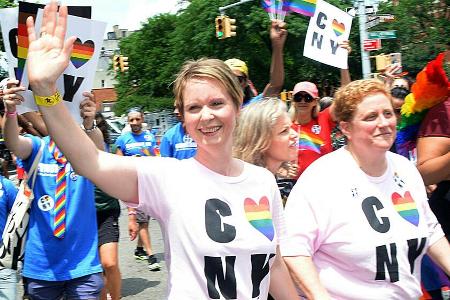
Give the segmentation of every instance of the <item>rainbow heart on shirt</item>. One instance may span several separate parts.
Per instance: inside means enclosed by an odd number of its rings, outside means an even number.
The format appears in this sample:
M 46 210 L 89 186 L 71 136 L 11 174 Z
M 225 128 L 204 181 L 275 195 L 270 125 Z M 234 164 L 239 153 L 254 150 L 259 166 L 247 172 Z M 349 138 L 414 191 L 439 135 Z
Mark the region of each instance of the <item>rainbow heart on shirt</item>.
M 394 192 L 391 197 L 395 209 L 403 219 L 416 226 L 418 226 L 419 222 L 419 215 L 416 204 L 409 191 L 406 191 L 403 197 L 398 193 Z
M 250 198 L 246 198 L 244 202 L 244 208 L 247 219 L 251 225 L 265 236 L 271 241 L 273 240 L 274 236 L 274 230 L 270 208 L 269 199 L 264 195 L 260 200 L 258 205 L 254 200 Z
M 78 69 L 91 59 L 94 53 L 95 47 L 94 42 L 91 40 L 87 40 L 86 42 L 82 43 L 80 39 L 78 37 L 74 43 L 72 52 L 71 57 L 70 59 L 73 65 Z
M 344 24 L 339 22 L 335 19 L 333 19 L 332 26 L 332 28 L 337 37 L 338 37 L 344 33 L 345 31 L 345 26 Z

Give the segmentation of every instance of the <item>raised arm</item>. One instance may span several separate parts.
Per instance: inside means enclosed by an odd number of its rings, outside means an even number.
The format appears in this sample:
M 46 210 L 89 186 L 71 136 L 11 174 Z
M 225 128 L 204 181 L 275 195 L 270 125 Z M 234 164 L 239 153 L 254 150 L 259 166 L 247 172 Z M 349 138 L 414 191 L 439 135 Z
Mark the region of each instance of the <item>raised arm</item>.
M 29 47 L 27 61 L 27 68 L 29 80 L 38 105 L 50 134 L 58 146 L 71 163 L 77 173 L 92 180 L 97 186 L 112 196 L 122 200 L 136 203 L 138 198 L 136 163 L 133 158 L 121 157 L 99 151 L 93 143 L 71 117 L 56 90 L 56 81 L 68 65 L 74 42 L 76 38 L 71 37 L 64 41 L 67 23 L 67 7 L 62 6 L 57 14 L 57 2 L 53 1 L 45 6 L 40 38 L 37 38 L 32 17 L 27 18 L 27 26 L 29 41 Z
M 285 28 L 284 30 L 285 24 L 283 21 L 277 20 L 272 20 L 270 34 L 271 41 L 272 47 L 272 54 L 270 76 L 270 82 L 266 86 L 263 92 L 263 96 L 278 96 L 282 89 L 284 82 L 284 71 L 283 50 L 287 35 L 287 31 Z
M 32 151 L 32 143 L 30 138 L 21 136 L 18 124 L 18 117 L 16 109 L 16 105 L 20 105 L 24 98 L 18 93 L 25 90 L 25 88 L 21 86 L 17 87 L 18 81 L 16 80 L 12 81 L 8 81 L 7 87 L 4 91 L 3 99 L 5 107 L 5 112 L 3 120 L 3 134 L 7 148 L 18 157 L 22 159 L 25 159 L 29 157 Z
M 347 69 L 340 69 L 340 70 L 341 88 L 351 82 L 350 72 L 348 66 Z M 348 52 L 348 54 L 349 56 L 352 50 L 352 49 L 348 40 L 347 40 L 339 43 L 339 46 L 347 50 Z

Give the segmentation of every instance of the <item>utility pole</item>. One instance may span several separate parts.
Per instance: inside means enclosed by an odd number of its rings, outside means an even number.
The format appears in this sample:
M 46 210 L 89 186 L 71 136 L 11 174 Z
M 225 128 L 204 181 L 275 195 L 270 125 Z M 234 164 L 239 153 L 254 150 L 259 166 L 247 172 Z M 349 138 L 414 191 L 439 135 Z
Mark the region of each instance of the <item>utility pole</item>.
M 366 11 L 366 5 L 369 0 L 356 0 L 358 3 L 358 11 L 360 35 L 361 60 L 362 64 L 362 70 L 363 78 L 366 79 L 370 77 L 371 72 L 371 68 L 369 52 L 364 50 L 363 42 L 367 39 L 367 33 L 366 24 L 367 20 Z

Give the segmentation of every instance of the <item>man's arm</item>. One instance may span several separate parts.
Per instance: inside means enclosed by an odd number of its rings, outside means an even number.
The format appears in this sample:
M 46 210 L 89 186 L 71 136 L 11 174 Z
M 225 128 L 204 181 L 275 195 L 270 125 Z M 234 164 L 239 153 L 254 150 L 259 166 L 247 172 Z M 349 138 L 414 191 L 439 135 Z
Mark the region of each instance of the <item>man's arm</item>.
M 272 47 L 272 54 L 270 76 L 270 82 L 266 86 L 263 92 L 263 96 L 278 96 L 282 89 L 284 82 L 284 71 L 283 50 L 287 35 L 287 31 L 285 28 L 284 30 L 285 24 L 283 21 L 277 20 L 272 20 L 270 32 L 270 35 Z
M 446 137 L 422 137 L 417 139 L 417 167 L 423 178 L 425 185 L 435 184 L 445 180 L 450 180 L 450 138 Z
M 93 94 L 89 92 L 84 92 L 83 95 L 85 98 L 80 104 L 80 115 L 83 120 L 83 127 L 86 133 L 89 137 L 94 143 L 98 149 L 104 151 L 104 140 L 103 135 L 101 131 L 98 127 L 94 126 L 95 115 L 96 111 L 96 105 Z

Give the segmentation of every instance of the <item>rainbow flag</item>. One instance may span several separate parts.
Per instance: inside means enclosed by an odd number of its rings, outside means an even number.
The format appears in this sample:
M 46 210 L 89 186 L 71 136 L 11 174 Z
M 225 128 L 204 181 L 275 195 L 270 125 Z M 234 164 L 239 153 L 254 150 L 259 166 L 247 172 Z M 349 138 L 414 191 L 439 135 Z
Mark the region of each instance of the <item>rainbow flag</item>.
M 280 6 L 279 3 L 281 1 L 277 0 L 262 0 L 261 3 L 262 6 L 264 10 L 270 14 L 281 14 L 283 10 L 283 5 Z
M 301 150 L 310 150 L 320 154 L 321 152 L 320 148 L 324 143 L 322 140 L 316 137 L 307 134 L 309 133 L 302 133 L 300 134 L 299 139 L 299 145 L 298 149 Z
M 301 14 L 306 16 L 311 17 L 314 15 L 316 6 L 316 0 L 286 0 L 288 1 L 284 1 L 284 4 L 289 10 L 290 11 Z

